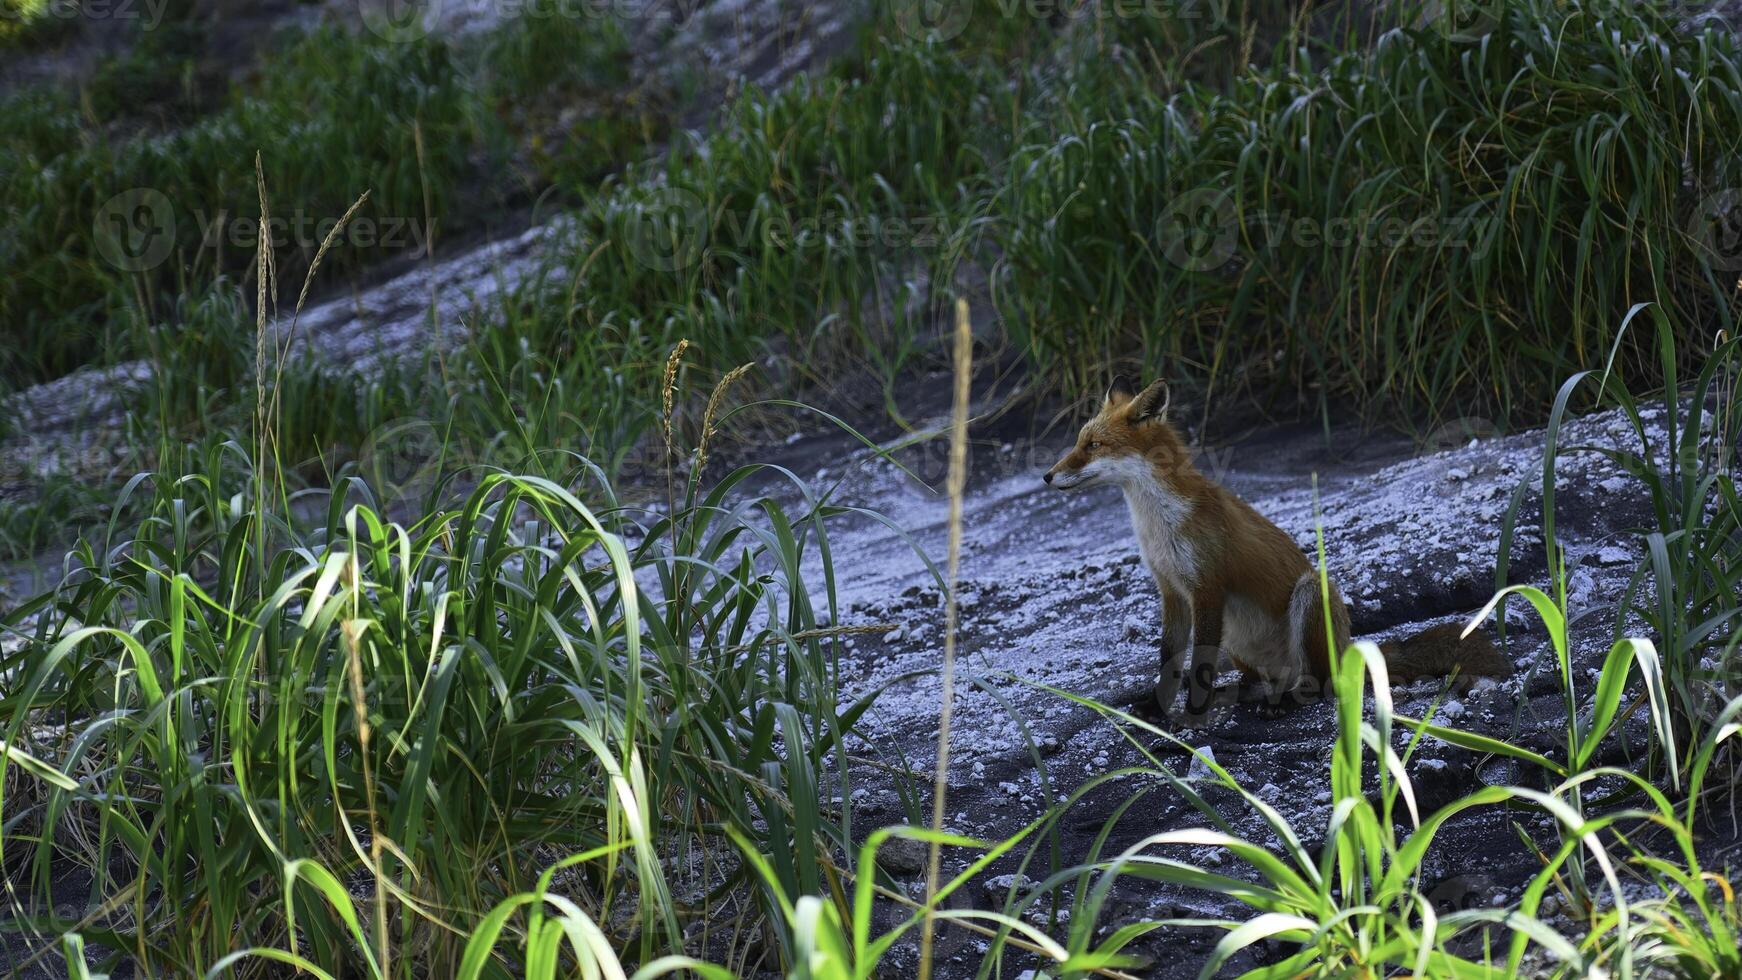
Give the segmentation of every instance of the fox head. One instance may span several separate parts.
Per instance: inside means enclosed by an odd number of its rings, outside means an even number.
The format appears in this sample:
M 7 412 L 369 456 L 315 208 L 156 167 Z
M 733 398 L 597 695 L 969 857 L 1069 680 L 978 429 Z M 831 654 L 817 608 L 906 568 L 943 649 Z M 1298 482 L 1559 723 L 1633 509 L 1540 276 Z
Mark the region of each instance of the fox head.
M 1044 475 L 1045 482 L 1064 491 L 1103 485 L 1128 486 L 1139 481 L 1154 481 L 1189 464 L 1184 443 L 1166 419 L 1170 393 L 1165 382 L 1159 380 L 1136 392 L 1124 377 L 1115 378 L 1098 413 L 1082 427 L 1075 446 Z

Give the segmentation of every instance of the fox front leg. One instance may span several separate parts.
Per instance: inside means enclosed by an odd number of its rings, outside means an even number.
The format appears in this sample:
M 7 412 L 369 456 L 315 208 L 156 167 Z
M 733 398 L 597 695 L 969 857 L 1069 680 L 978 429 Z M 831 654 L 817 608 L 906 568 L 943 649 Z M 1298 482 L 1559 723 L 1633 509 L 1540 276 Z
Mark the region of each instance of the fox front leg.
M 1200 724 L 1206 720 L 1216 698 L 1215 682 L 1218 674 L 1223 628 L 1223 601 L 1219 595 L 1199 594 L 1192 600 L 1193 620 L 1192 661 L 1186 680 L 1186 702 L 1183 720 L 1190 724 Z
M 1163 625 L 1159 678 L 1154 690 L 1157 706 L 1164 716 L 1171 716 L 1186 668 L 1187 655 L 1190 649 L 1193 617 L 1191 605 L 1185 595 L 1163 585 L 1162 589 Z

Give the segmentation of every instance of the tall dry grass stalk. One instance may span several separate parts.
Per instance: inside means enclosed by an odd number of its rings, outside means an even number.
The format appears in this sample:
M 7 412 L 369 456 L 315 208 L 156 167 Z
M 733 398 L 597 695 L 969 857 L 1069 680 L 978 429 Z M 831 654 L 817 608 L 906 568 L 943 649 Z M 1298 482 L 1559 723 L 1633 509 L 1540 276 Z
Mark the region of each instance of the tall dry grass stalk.
M 371 191 L 365 190 L 329 232 L 321 244 L 304 278 L 288 329 L 281 333 L 275 331 L 275 346 L 276 362 L 274 366 L 273 391 L 265 429 L 275 445 L 277 441 L 277 421 L 281 408 L 282 374 L 291 352 L 300 318 L 317 272 L 326 256 L 340 234 L 370 197 Z
M 347 671 L 358 742 L 358 757 L 364 786 L 370 841 L 370 857 L 373 882 L 374 917 L 373 928 L 377 959 L 383 976 L 391 975 L 386 892 L 382 860 L 384 840 L 376 800 L 375 782 L 371 769 L 370 743 L 372 734 L 368 716 L 359 634 L 365 627 L 361 620 L 350 619 L 341 623 L 347 659 Z M 357 559 L 353 556 L 346 566 L 351 573 L 351 588 L 356 588 L 360 578 L 356 571 Z
M 946 812 L 951 720 L 954 694 L 954 668 L 958 614 L 957 592 L 962 535 L 962 515 L 967 473 L 967 430 L 972 360 L 972 333 L 967 300 L 956 300 L 955 383 L 951 433 L 949 474 L 947 487 L 950 500 L 948 540 L 946 615 L 937 755 L 934 770 L 931 831 L 941 834 Z M 921 936 L 919 980 L 929 980 L 932 971 L 935 896 L 939 885 L 941 853 L 936 839 L 929 844 L 926 887 L 926 912 Z
M 696 468 L 694 478 L 699 488 L 701 477 L 706 465 L 710 443 L 716 432 L 715 422 L 719 406 L 726 391 L 747 373 L 753 365 L 746 363 L 727 373 L 715 387 L 711 393 L 704 413 L 698 446 Z
M 1715 461 L 1715 468 L 1727 467 L 1736 461 L 1729 457 L 1735 452 L 1734 433 L 1732 429 L 1733 413 L 1727 409 L 1735 403 L 1742 385 L 1742 375 L 1729 370 L 1718 382 L 1717 399 L 1713 414 L 1714 426 L 1711 444 L 1718 457 Z M 1718 330 L 1711 348 L 1716 353 L 1730 341 L 1726 330 Z M 1737 285 L 1742 289 L 1742 279 Z
M 426 238 L 424 261 L 429 268 L 435 268 L 434 252 L 436 247 L 437 225 L 433 208 L 432 193 L 426 159 L 425 142 L 420 120 L 413 120 L 413 137 L 423 209 Z M 438 290 L 439 277 L 431 276 L 430 283 L 429 326 L 439 374 L 445 389 L 452 381 L 446 358 L 439 313 Z
M 266 477 L 268 434 L 265 349 L 268 326 L 268 300 L 276 297 L 275 272 L 269 224 L 270 212 L 261 158 L 258 151 L 255 158 L 256 186 L 260 209 L 255 267 L 256 279 L 256 296 L 254 458 L 255 469 L 253 482 L 255 513 L 253 532 L 256 537 L 253 567 L 256 584 L 267 581 L 268 559 L 266 509 Z M 263 660 L 257 667 L 256 678 L 264 692 L 267 674 Z M 238 563 L 232 589 L 239 591 L 242 584 L 244 564 Z M 257 723 L 265 714 L 265 706 L 257 701 L 253 706 L 253 715 Z
M 668 515 L 675 514 L 675 499 L 673 469 L 674 461 L 674 421 L 676 380 L 682 359 L 689 346 L 688 339 L 680 339 L 668 357 L 661 385 L 663 437 L 664 441 L 667 491 Z
M 298 324 L 319 268 L 341 233 L 370 197 L 371 191 L 365 190 L 327 234 L 305 274 L 288 328 L 282 331 L 268 328 L 277 316 L 268 317 L 269 304 L 275 315 L 277 291 L 275 256 L 271 246 L 269 202 L 261 157 L 257 152 L 255 160 L 256 186 L 260 210 L 256 263 L 255 409 L 256 467 L 263 467 L 269 459 L 276 462 L 278 446 L 277 420 L 281 409 L 281 389 L 284 368 L 289 359 Z M 256 482 L 257 506 L 264 514 L 266 474 L 263 470 Z M 268 381 L 267 344 L 270 338 L 273 357 L 270 385 Z
M 256 468 L 265 465 L 268 422 L 267 415 L 266 350 L 268 298 L 275 295 L 275 289 L 269 288 L 273 278 L 273 255 L 269 230 L 270 212 L 261 158 L 257 151 L 255 162 L 257 192 L 260 210 L 256 255 L 255 420 Z M 257 514 L 264 514 L 264 483 L 257 474 L 255 482 Z M 263 563 L 260 569 L 263 578 L 265 569 Z M 260 549 L 264 561 L 264 549 Z

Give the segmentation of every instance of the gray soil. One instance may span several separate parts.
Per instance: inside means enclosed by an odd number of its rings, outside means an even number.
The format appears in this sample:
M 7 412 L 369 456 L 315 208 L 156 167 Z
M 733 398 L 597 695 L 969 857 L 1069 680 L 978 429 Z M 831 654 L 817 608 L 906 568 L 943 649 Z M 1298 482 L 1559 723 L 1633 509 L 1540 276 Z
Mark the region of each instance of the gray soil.
M 1038 477 L 1068 446 L 1072 434 L 1017 435 L 1035 416 L 1017 411 L 976 430 L 964 513 L 957 682 L 949 775 L 949 829 L 985 840 L 1008 837 L 1094 777 L 1155 758 L 1194 786 L 1237 835 L 1277 849 L 1282 844 L 1249 803 L 1194 771 L 1187 751 L 1154 734 L 1119 725 L 1047 688 L 1074 693 L 1167 727 L 1148 702 L 1158 665 L 1159 606 L 1117 490 L 1055 492 Z M 1425 443 L 1350 427 L 1272 426 L 1202 447 L 1198 465 L 1254 504 L 1312 553 L 1315 523 L 1323 527 L 1330 574 L 1348 598 L 1357 639 L 1381 641 L 1471 617 L 1494 591 L 1501 520 L 1518 483 L 1540 484 L 1542 432 L 1477 438 L 1482 425 L 1463 421 Z M 891 623 L 892 633 L 848 641 L 841 706 L 878 691 L 850 752 L 913 773 L 902 778 L 862 765 L 849 789 L 857 838 L 878 825 L 929 820 L 931 771 L 937 746 L 944 612 L 940 583 L 921 553 L 942 565 L 948 539 L 942 438 L 896 453 L 905 471 L 837 431 L 825 429 L 757 450 L 756 457 L 791 469 L 834 501 L 875 511 L 895 524 L 845 516 L 831 530 L 842 625 Z M 1639 558 L 1630 529 L 1647 519 L 1641 488 L 1595 453 L 1576 453 L 1557 467 L 1557 525 L 1569 553 L 1570 605 L 1575 611 L 1575 680 L 1586 694 L 1614 635 L 1614 608 Z M 1322 838 L 1329 812 L 1328 771 L 1335 716 L 1330 702 L 1310 702 L 1274 719 L 1255 705 L 1234 705 L 1179 738 L 1209 753 L 1247 788 L 1277 810 L 1311 851 Z M 1505 647 L 1518 672 L 1509 680 L 1450 691 L 1432 681 L 1392 690 L 1397 712 L 1506 738 L 1560 759 L 1564 713 L 1545 633 L 1523 602 L 1510 606 Z M 1517 832 L 1551 844 L 1554 829 L 1540 816 L 1492 807 L 1459 816 L 1441 831 L 1423 874 L 1423 888 L 1444 910 L 1513 902 L 1537 863 Z M 1118 820 L 1101 853 L 1110 858 L 1156 832 L 1213 825 L 1162 778 L 1140 773 L 1095 789 L 1073 804 L 1024 870 L 1030 880 L 1087 859 L 1104 825 L 1133 793 L 1146 794 Z M 1422 815 L 1483 785 L 1545 786 L 1544 774 L 1428 739 L 1407 766 Z M 1248 913 L 1209 894 L 1131 880 L 1122 881 L 1097 924 L 1103 931 L 1150 918 L 1244 918 Z M 1165 926 L 1135 944 L 1150 977 L 1193 976 L 1220 932 Z M 1536 494 L 1526 493 L 1508 581 L 1545 585 Z M 1012 856 L 955 904 L 998 910 L 1022 881 Z M 1624 419 L 1608 414 L 1577 421 L 1564 434 L 1569 443 L 1633 447 Z M 985 946 L 959 929 L 942 937 L 948 976 L 971 976 Z M 1250 873 L 1219 848 L 1149 850 L 1240 876 Z M 1722 868 L 1739 854 L 1736 829 L 1708 827 L 1706 859 Z M 917 896 L 923 877 L 917 851 L 896 847 L 887 868 Z M 1603 761 L 1627 765 L 1646 743 L 1638 718 L 1609 747 Z M 885 976 L 910 976 L 916 951 L 907 943 L 885 965 Z M 917 379 L 909 391 L 947 392 L 947 378 Z M 1249 968 L 1281 952 L 1261 947 L 1239 961 Z M 771 480 L 762 491 L 797 502 L 792 487 Z
M 358 284 L 315 283 L 313 300 L 294 323 L 291 357 L 313 357 L 364 372 L 377 370 L 382 361 L 426 352 L 432 343 L 455 347 L 465 336 L 464 320 L 498 294 L 550 270 L 548 245 L 568 230 L 562 217 L 548 218 L 536 205 L 497 223 L 504 231 L 466 236 L 424 260 L 389 260 Z M 799 73 L 818 68 L 848 45 L 863 8 L 853 0 L 624 0 L 616 4 L 529 4 L 527 9 L 607 9 L 620 18 L 642 75 L 682 68 L 700 93 L 694 111 L 710 110 L 749 84 L 772 90 Z M 44 477 L 69 477 L 102 484 L 124 479 L 137 465 L 120 436 L 127 413 L 150 378 L 150 365 L 136 361 L 87 369 L 0 399 L 0 412 L 11 417 L 10 435 L 0 439 L 0 500 L 20 500 Z M 361 12 L 377 0 L 330 0 L 314 5 L 283 0 L 240 0 L 209 20 L 214 50 L 226 53 L 232 70 L 252 63 L 253 45 L 276 29 L 311 25 L 324 18 L 362 28 Z M 66 44 L 12 59 L 0 68 L 0 93 L 25 83 L 71 84 L 88 75 L 100 57 L 124 51 L 137 37 L 135 18 L 89 16 Z M 441 0 L 423 4 L 429 31 L 461 36 L 487 28 L 504 13 L 524 6 L 495 0 Z M 0 569 L 0 599 L 40 581 L 26 568 Z M 286 296 L 275 330 L 292 332 L 291 298 Z M 141 17 L 156 6 L 137 0 L 131 8 Z
M 1116 724 L 1046 688 L 1071 692 L 1169 727 L 1148 702 L 1158 668 L 1159 605 L 1117 489 L 1056 492 L 1038 478 L 1072 441 L 1070 433 L 1030 440 L 989 433 L 976 438 L 964 512 L 958 662 L 949 776 L 949 829 L 985 840 L 1005 839 L 1093 777 L 1155 758 L 1183 777 L 1193 768 L 1187 751 L 1156 735 Z M 1481 438 L 1482 424 L 1466 421 L 1443 428 L 1425 445 L 1351 428 L 1271 427 L 1201 448 L 1198 465 L 1252 503 L 1313 553 L 1316 503 L 1331 575 L 1348 598 L 1357 639 L 1383 641 L 1469 618 L 1493 595 L 1503 515 L 1519 482 L 1540 486 L 1543 433 Z M 930 775 L 936 752 L 944 614 L 939 585 L 914 548 L 943 561 L 948 538 L 941 441 L 900 458 L 927 486 L 838 435 L 823 433 L 791 444 L 777 461 L 837 492 L 835 499 L 892 517 L 901 534 L 873 521 L 850 522 L 832 532 L 845 624 L 890 623 L 893 633 L 852 642 L 843 704 L 880 690 L 855 751 L 916 770 L 919 813 L 906 809 L 893 781 L 871 777 L 851 791 L 860 827 L 929 817 Z M 1614 637 L 1614 611 L 1639 558 L 1630 529 L 1648 520 L 1642 488 L 1595 453 L 1577 453 L 1557 466 L 1557 529 L 1568 550 L 1576 683 L 1585 698 Z M 1179 738 L 1208 752 L 1246 787 L 1282 814 L 1311 851 L 1322 838 L 1329 813 L 1329 749 L 1335 734 L 1333 704 L 1320 700 L 1273 718 L 1258 705 L 1236 705 Z M 1428 680 L 1392 691 L 1396 712 L 1511 740 L 1562 759 L 1565 716 L 1546 633 L 1523 600 L 1508 606 L 1505 652 L 1517 668 L 1513 678 L 1456 691 Z M 1517 830 L 1541 844 L 1556 842 L 1545 818 L 1494 807 L 1459 816 L 1439 833 L 1422 885 L 1443 910 L 1512 902 L 1538 865 Z M 1093 791 L 1072 806 L 1059 823 L 1057 860 L 1065 867 L 1084 859 L 1116 807 L 1141 789 L 1149 795 L 1122 816 L 1101 852 L 1108 858 L 1158 832 L 1213 825 L 1161 777 L 1137 774 Z M 1407 766 L 1422 816 L 1484 785 L 1546 786 L 1544 774 L 1427 739 Z M 1246 918 L 1250 913 L 1205 894 L 1132 880 L 1119 884 L 1098 935 L 1134 921 L 1173 918 Z M 1152 976 L 1194 976 L 1219 931 L 1163 927 L 1136 944 Z M 1546 586 L 1537 493 L 1526 493 L 1507 582 Z M 1241 837 L 1276 848 L 1282 844 L 1251 805 L 1202 774 L 1187 777 Z M 1569 444 L 1637 447 L 1622 416 L 1607 414 L 1577 422 L 1564 434 Z M 961 904 L 996 910 L 1008 900 L 1017 864 L 1011 858 Z M 1642 711 L 1604 754 L 1609 764 L 1637 763 L 1645 743 Z M 1219 847 L 1147 850 L 1248 875 Z M 970 976 L 984 944 L 958 931 L 949 943 L 953 969 Z M 1736 860 L 1736 828 L 1725 823 L 1705 842 L 1717 867 Z M 892 862 L 915 890 L 923 878 L 912 854 Z M 1044 879 L 1054 857 L 1048 840 L 1026 873 Z M 897 956 L 886 975 L 903 976 L 914 960 Z

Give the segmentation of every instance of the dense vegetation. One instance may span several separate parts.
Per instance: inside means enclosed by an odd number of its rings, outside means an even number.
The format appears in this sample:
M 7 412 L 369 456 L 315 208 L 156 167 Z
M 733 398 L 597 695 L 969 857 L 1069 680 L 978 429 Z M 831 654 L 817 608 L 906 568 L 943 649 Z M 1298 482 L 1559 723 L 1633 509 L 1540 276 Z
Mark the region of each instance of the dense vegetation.
M 1011 840 L 986 843 L 855 821 L 852 789 L 870 765 L 856 732 L 878 691 L 843 705 L 843 624 L 827 535 L 845 509 L 796 482 L 797 509 L 748 492 L 762 468 L 708 465 L 734 407 L 869 371 L 899 418 L 898 382 L 945 358 L 944 315 L 960 294 L 984 289 L 1036 384 L 1087 386 L 1121 363 L 1300 410 L 1361 410 L 1419 421 L 1477 410 L 1550 424 L 1542 500 L 1549 581 L 1521 591 L 1552 636 L 1568 721 L 1564 748 L 1550 755 L 1391 711 L 1382 664 L 1365 644 L 1339 658 L 1332 825 L 1303 834 L 1209 759 L 1206 771 L 1270 823 L 1280 847 L 1205 829 L 1050 868 L 983 918 L 987 972 L 1047 961 L 1059 976 L 1128 968 L 1125 947 L 1168 921 L 1120 921 L 1106 899 L 1122 875 L 1210 890 L 1252 908 L 1254 918 L 1227 922 L 1206 972 L 1262 939 L 1285 947 L 1265 975 L 1636 973 L 1742 976 L 1730 872 L 1700 866 L 1694 839 L 1734 777 L 1739 611 L 1735 294 L 1724 190 L 1740 183 L 1742 57 L 1732 36 L 1665 5 L 1599 0 L 1516 0 L 1458 21 L 1411 9 L 1374 22 L 1300 17 L 1287 3 L 1161 5 L 1136 18 L 1030 20 L 978 3 L 961 30 L 913 31 L 909 8 L 880 12 L 836 68 L 721 105 L 699 132 L 671 130 L 678 76 L 628 88 L 628 41 L 596 20 L 513 21 L 482 38 L 395 43 L 330 27 L 290 40 L 219 101 L 176 86 L 198 37 L 154 34 L 78 94 L 24 91 L 0 105 L 0 261 L 0 376 L 16 385 L 131 357 L 151 366 L 128 424 L 135 480 L 93 492 L 44 476 L 31 503 L 0 508 L 0 548 L 29 556 L 69 520 L 84 526 L 64 581 L 0 614 L 0 859 L 39 956 L 167 974 L 271 974 L 271 964 L 362 976 L 745 973 L 864 978 L 924 914 L 876 865 L 893 836 L 980 850 L 985 856 L 924 898 L 935 907 L 999 859 L 1032 851 L 1084 794 L 1118 775 L 1183 792 L 1215 827 L 1223 819 L 1146 746 L 1175 736 L 1098 704 L 1152 764 L 1091 782 Z M 195 214 L 332 216 L 420 222 L 442 233 L 552 189 L 569 210 L 543 269 L 472 315 L 468 342 L 365 376 L 315 358 L 277 362 L 257 290 L 294 300 L 336 221 L 304 240 L 205 247 Z M 1594 687 L 1573 670 L 1552 500 L 1560 421 L 1591 404 L 1620 405 L 1643 443 L 1625 462 L 1653 495 L 1644 566 L 1616 606 L 1616 643 Z M 1470 809 L 1503 807 L 1551 816 L 1561 841 L 1511 908 L 1435 913 L 1418 874 L 1444 822 Z M 1419 814 L 1402 762 L 1427 737 L 1518 760 L 1529 777 Z M 115 192 L 153 188 L 176 216 L 166 257 L 134 268 L 93 228 Z M 1649 718 L 1651 758 L 1637 773 L 1595 764 L 1626 710 Z M 318 276 L 352 276 L 395 250 L 358 251 L 337 234 Z M 1176 843 L 1222 845 L 1256 878 L 1181 861 Z M 1651 447 L 1637 407 L 1663 400 L 1672 445 Z M 1552 888 L 1585 931 L 1563 936 L 1539 913 Z M 158 79 L 170 109 L 142 119 L 135 78 Z M 903 764 L 875 761 L 903 790 L 919 828 L 922 795 Z M 583 121 L 555 135 L 539 104 L 581 105 Z M 71 879 L 92 899 L 72 915 L 52 904 Z M 1653 849 L 1630 834 L 1645 821 L 1671 840 Z M 634 476 L 662 499 L 618 497 Z
M 288 41 L 220 99 L 225 82 L 203 73 L 208 44 L 195 24 L 177 20 L 147 32 L 126 56 L 105 64 L 78 93 L 46 86 L 29 88 L 0 104 L 0 204 L 9 216 L 9 233 L 0 243 L 0 258 L 11 272 L 0 286 L 0 384 L 50 379 L 82 364 L 141 356 L 148 344 L 127 322 L 174 321 L 182 294 L 203 290 L 219 275 L 250 277 L 261 213 L 256 185 L 256 157 L 271 178 L 271 238 L 285 281 L 297 283 L 326 235 L 364 189 L 370 200 L 345 228 L 344 246 L 329 253 L 330 271 L 345 272 L 395 256 L 428 256 L 440 240 L 517 200 L 528 200 L 555 178 L 594 178 L 655 126 L 656 103 L 633 104 L 622 38 L 611 23 L 540 19 L 499 32 L 488 45 L 454 46 L 434 38 L 400 44 L 330 26 Z M 514 103 L 559 95 L 594 109 L 587 122 L 565 133 L 573 149 L 521 158 L 523 174 L 508 168 L 516 134 L 541 134 L 546 121 L 516 110 Z M 536 70 L 563 50 L 568 70 Z
M 1486 412 L 1540 419 L 1553 380 L 1608 354 L 1618 313 L 1645 297 L 1668 304 L 1679 323 L 1724 329 L 1734 316 L 1726 189 L 1736 185 L 1742 92 L 1732 35 L 1688 26 L 1667 6 L 1511 3 L 1480 38 L 1427 21 L 1345 50 L 1308 34 L 1276 40 L 1267 62 L 1227 79 L 1199 67 L 1261 26 L 1174 5 L 1103 30 L 1067 30 L 1045 47 L 989 29 L 971 48 L 870 36 L 861 61 L 771 94 L 743 95 L 705 137 L 680 134 L 657 164 L 635 166 L 634 139 L 659 134 L 646 93 L 639 110 L 600 94 L 625 85 L 621 34 L 543 17 L 461 53 L 439 39 L 399 45 L 328 29 L 296 42 L 223 105 L 174 131 L 115 142 L 91 138 L 155 78 L 176 77 L 175 42 L 162 40 L 86 93 L 85 120 L 65 94 L 32 93 L 5 104 L 8 135 L 0 156 L 17 233 L 8 240 L 9 289 L 0 298 L 12 380 L 48 378 L 92 357 L 137 356 L 136 332 L 113 329 L 133 305 L 158 318 L 217 273 L 248 274 L 249 237 L 215 232 L 213 215 L 255 222 L 254 149 L 287 212 L 336 218 L 363 188 L 372 194 L 358 221 L 399 236 L 331 254 L 336 269 L 410 250 L 494 203 L 460 191 L 512 155 L 519 107 L 556 87 L 596 111 L 554 151 L 540 139 L 520 195 L 558 181 L 583 200 L 584 234 L 568 264 L 588 280 L 584 324 L 641 318 L 629 339 L 647 353 L 689 335 L 722 366 L 776 342 L 799 371 L 817 354 L 859 348 L 882 375 L 895 378 L 927 335 L 896 291 L 921 278 L 946 281 L 964 261 L 992 265 L 994 296 L 1036 371 L 1081 385 L 1110 361 L 1189 367 L 1207 383 L 1428 414 L 1455 398 Z M 169 257 L 138 271 L 101 257 L 151 244 L 84 235 L 118 188 L 156 189 L 171 208 Z M 280 245 L 290 282 L 321 241 L 308 229 Z M 1655 370 L 1649 350 L 1627 346 L 1617 364 L 1631 380 Z M 631 167 L 595 189 L 586 180 L 612 158 Z M 677 270 L 649 267 L 652 246 L 676 249 Z M 684 227 L 659 226 L 676 209 Z

